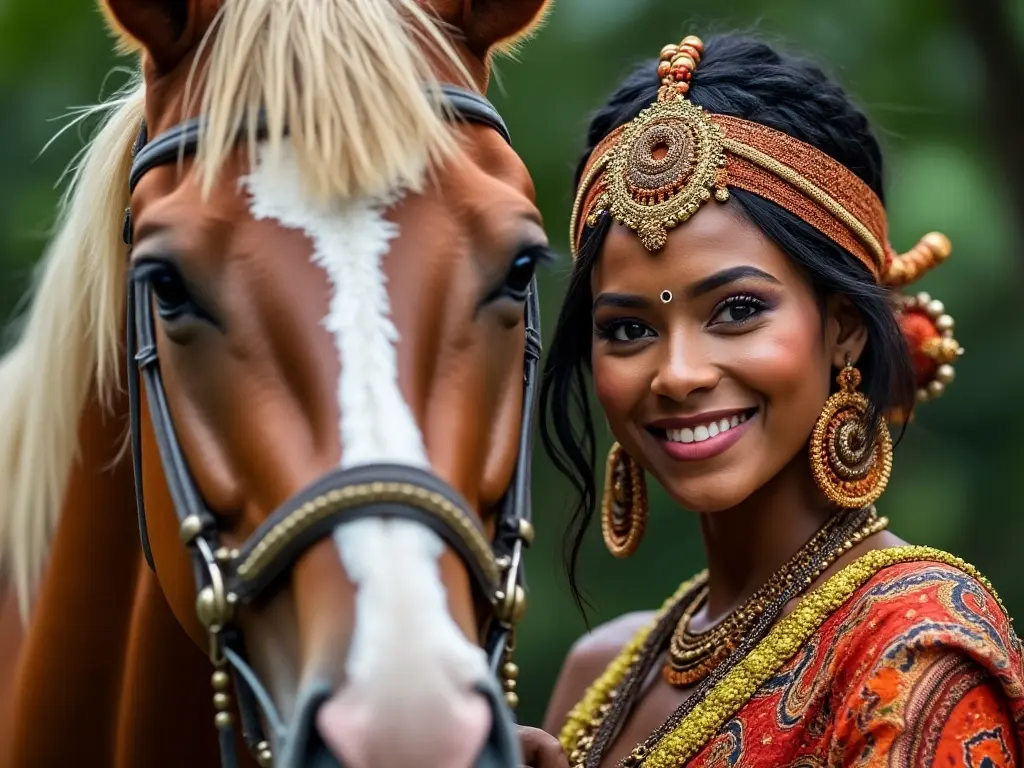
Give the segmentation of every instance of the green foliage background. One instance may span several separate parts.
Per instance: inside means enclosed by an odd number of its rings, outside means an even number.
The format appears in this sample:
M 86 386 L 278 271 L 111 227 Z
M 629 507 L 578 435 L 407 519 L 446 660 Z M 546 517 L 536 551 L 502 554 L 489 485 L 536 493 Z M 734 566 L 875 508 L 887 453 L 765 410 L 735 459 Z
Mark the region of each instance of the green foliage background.
M 1019 561 L 1024 533 L 1017 483 L 1024 459 L 1021 436 L 1022 314 L 1018 312 L 1024 254 L 999 153 L 981 118 L 984 71 L 951 6 L 942 0 L 790 0 L 777 2 L 694 0 L 560 0 L 545 29 L 512 61 L 502 61 L 490 94 L 510 125 L 517 148 L 531 170 L 552 241 L 565 254 L 572 176 L 588 117 L 630 66 L 684 35 L 749 28 L 818 59 L 841 80 L 872 118 L 887 151 L 889 208 L 893 244 L 904 250 L 931 228 L 947 232 L 955 247 L 953 260 L 923 281 L 920 287 L 943 299 L 958 321 L 958 338 L 967 350 L 949 395 L 922 410 L 897 451 L 893 481 L 879 505 L 899 536 L 950 550 L 975 563 L 992 579 L 1013 614 L 1024 615 L 1024 586 Z M 40 155 L 68 107 L 91 103 L 123 83 L 127 75 L 110 70 L 134 64 L 112 56 L 110 42 L 92 2 L 60 0 L 33 3 L 0 1 L 0 321 L 15 317 L 52 222 L 59 191 L 54 182 L 82 143 L 83 131 L 71 130 Z M 530 607 L 519 641 L 523 721 L 538 723 L 565 651 L 587 627 L 571 602 L 559 561 L 559 542 L 566 518 L 567 489 L 537 448 L 534 490 L 538 543 L 529 555 Z M 599 535 L 592 535 L 583 557 L 584 587 L 595 604 L 593 623 L 632 609 L 656 607 L 681 580 L 703 565 L 694 520 L 654 489 L 652 525 L 638 556 L 623 564 L 602 552 Z M 568 258 L 541 281 L 546 338 L 552 328 L 568 264 Z M 1009 3 L 1017 37 L 1024 31 L 1024 4 Z

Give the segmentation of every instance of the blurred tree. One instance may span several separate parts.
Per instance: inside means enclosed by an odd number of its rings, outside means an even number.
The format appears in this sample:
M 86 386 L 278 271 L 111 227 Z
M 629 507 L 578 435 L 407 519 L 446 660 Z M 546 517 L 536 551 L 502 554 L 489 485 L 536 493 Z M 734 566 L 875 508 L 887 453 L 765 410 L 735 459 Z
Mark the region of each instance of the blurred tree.
M 1014 208 L 1013 223 L 1017 231 L 1014 243 L 1020 267 L 1024 267 L 1024 143 L 1020 138 L 1020 126 L 1024 113 L 1024 48 L 1016 32 L 1008 3 L 998 0 L 954 0 L 956 11 L 973 43 L 976 54 L 984 70 L 983 87 L 983 110 L 987 129 L 1001 159 L 1000 167 Z

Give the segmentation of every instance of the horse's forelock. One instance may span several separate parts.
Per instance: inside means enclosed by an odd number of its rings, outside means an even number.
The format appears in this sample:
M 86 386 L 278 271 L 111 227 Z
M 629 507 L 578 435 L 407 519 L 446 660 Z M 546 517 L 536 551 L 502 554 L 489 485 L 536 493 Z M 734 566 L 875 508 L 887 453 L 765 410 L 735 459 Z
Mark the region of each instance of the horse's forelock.
M 209 123 L 196 157 L 205 192 L 209 192 L 223 164 L 234 150 L 241 123 L 263 109 L 269 131 L 264 145 L 268 164 L 278 161 L 286 141 L 293 151 L 308 192 L 318 200 L 378 197 L 398 189 L 420 190 L 426 168 L 445 159 L 454 151 L 455 141 L 437 100 L 427 92 L 438 81 L 433 62 L 442 61 L 468 85 L 471 79 L 444 25 L 414 0 L 289 0 L 225 0 L 207 33 L 188 89 Z M 255 134 L 249 136 L 250 161 L 255 161 L 257 146 Z

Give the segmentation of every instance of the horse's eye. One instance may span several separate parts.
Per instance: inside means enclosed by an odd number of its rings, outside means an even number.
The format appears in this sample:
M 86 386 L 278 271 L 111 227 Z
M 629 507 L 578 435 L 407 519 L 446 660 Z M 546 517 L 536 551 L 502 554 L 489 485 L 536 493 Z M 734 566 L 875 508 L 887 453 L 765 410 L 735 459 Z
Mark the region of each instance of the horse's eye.
M 192 317 L 211 322 L 211 317 L 194 298 L 184 278 L 178 268 L 170 261 L 153 259 L 138 262 L 135 266 L 133 278 L 138 281 L 150 284 L 155 298 L 155 308 L 161 319 L 168 322 L 172 322 Z
M 535 274 L 538 263 L 553 259 L 545 247 L 531 247 L 520 252 L 513 261 L 505 280 L 503 293 L 512 298 L 521 301 L 525 300 L 527 293 Z
M 173 268 L 165 265 L 149 272 L 147 276 L 157 301 L 158 310 L 161 316 L 170 319 L 178 317 L 189 310 L 192 305 L 192 299 L 181 275 Z
M 506 280 L 506 287 L 510 293 L 517 294 L 525 294 L 528 289 L 536 270 L 536 258 L 531 254 L 525 253 L 518 256 L 513 263 Z

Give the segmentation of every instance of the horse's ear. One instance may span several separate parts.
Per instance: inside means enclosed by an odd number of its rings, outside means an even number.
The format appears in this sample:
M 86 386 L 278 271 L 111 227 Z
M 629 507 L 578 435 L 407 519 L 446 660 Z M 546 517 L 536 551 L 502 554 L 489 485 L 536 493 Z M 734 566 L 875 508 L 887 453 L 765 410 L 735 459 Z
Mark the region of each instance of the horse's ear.
M 100 0 L 100 6 L 120 41 L 119 47 L 123 50 L 143 49 L 160 70 L 165 71 L 173 68 L 191 48 L 192 44 L 196 0 Z
M 483 60 L 494 49 L 509 49 L 536 29 L 543 21 L 547 11 L 554 3 L 550 0 L 456 0 L 462 7 L 461 23 L 456 24 L 463 30 L 470 49 Z

